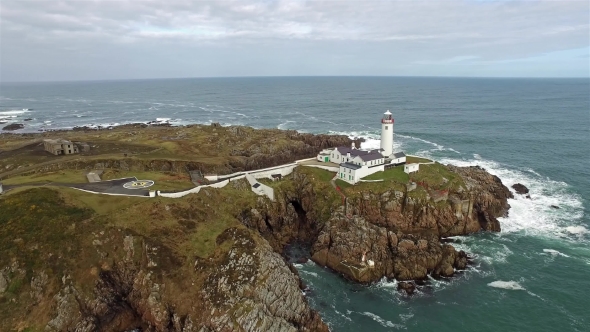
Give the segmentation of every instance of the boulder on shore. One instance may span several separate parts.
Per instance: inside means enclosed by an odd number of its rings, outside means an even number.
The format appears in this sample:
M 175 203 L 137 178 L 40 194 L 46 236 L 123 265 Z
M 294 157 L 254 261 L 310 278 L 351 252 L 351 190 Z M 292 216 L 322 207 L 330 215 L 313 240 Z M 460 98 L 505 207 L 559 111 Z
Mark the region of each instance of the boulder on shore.
M 15 130 L 23 129 L 25 125 L 17 123 L 12 123 L 14 124 L 10 124 L 2 128 L 2 130 L 10 131 Z
M 519 194 L 520 194 L 524 195 L 529 193 L 529 189 L 525 186 L 519 183 L 515 183 L 517 184 L 512 185 L 512 188 Z

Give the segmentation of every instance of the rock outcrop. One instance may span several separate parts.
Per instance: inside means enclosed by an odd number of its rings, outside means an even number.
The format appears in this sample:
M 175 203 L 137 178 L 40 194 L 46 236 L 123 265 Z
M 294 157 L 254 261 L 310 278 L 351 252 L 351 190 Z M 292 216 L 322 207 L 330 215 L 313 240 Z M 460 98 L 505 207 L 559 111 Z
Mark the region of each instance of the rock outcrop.
M 3 127 L 2 130 L 8 131 L 12 131 L 22 129 L 24 128 L 24 124 L 14 123 Z
M 229 228 L 218 237 L 218 244 L 227 243 L 231 245 L 229 250 L 209 259 L 196 259 L 193 274 L 183 274 L 182 279 L 190 280 L 182 291 L 184 295 L 173 296 L 179 282 L 168 276 L 176 274 L 170 265 L 164 271 L 155 267 L 162 265 L 166 266 L 167 255 L 158 253 L 164 249 L 144 251 L 151 246 L 146 239 L 127 235 L 119 245 L 124 251 L 121 255 L 121 260 L 108 268 L 100 270 L 92 295 L 84 294 L 71 279 L 64 277 L 62 289 L 53 297 L 55 304 L 55 315 L 46 326 L 45 331 L 107 331 L 131 329 L 141 327 L 148 331 L 192 332 L 209 331 L 329 331 L 317 313 L 311 310 L 299 288 L 300 280 L 291 271 L 282 258 L 263 240 L 257 241 L 248 230 Z M 204 280 L 203 288 L 195 286 L 195 279 Z M 144 253 L 135 252 L 143 247 Z M 193 294 L 188 300 L 186 294 Z
M 447 192 L 446 198 L 437 201 L 424 190 L 419 192 L 393 188 L 378 191 L 366 190 L 346 199 L 346 204 L 336 209 L 328 203 L 333 199 L 327 194 L 331 187 L 320 187 L 321 183 L 302 172 L 294 172 L 292 185 L 274 192 L 278 200 L 273 203 L 260 199 L 257 207 L 243 212 L 240 219 L 247 226 L 258 230 L 277 251 L 281 252 L 286 244 L 292 242 L 303 242 L 311 245 L 310 256 L 319 265 L 326 266 L 355 281 L 364 283 L 373 282 L 385 277 L 406 280 L 425 279 L 427 275 L 446 277 L 452 276 L 456 270 L 466 269 L 468 259 L 465 252 L 455 250 L 451 244 L 442 244 L 440 240 L 444 237 L 469 234 L 480 231 L 500 231 L 499 217 L 505 216 L 509 208 L 507 201 L 512 195 L 499 179 L 478 167 L 446 167 L 461 177 L 463 185 Z
M 438 237 L 434 234 L 423 234 L 419 235 L 405 234 L 400 231 L 396 233 L 379 226 L 370 223 L 358 216 L 348 217 L 341 212 L 336 212 L 330 220 L 325 224 L 312 248 L 312 260 L 322 266 L 327 266 L 355 281 L 365 283 L 377 281 L 384 277 L 406 280 L 426 279 L 428 275 L 449 277 L 453 275 L 456 269 L 464 269 L 467 263 L 466 254 L 462 251 L 457 252 L 452 245 L 440 243 Z
M 525 195 L 529 193 L 529 189 L 525 186 L 523 184 L 517 183 L 515 184 L 513 184 L 512 187 L 518 194 Z

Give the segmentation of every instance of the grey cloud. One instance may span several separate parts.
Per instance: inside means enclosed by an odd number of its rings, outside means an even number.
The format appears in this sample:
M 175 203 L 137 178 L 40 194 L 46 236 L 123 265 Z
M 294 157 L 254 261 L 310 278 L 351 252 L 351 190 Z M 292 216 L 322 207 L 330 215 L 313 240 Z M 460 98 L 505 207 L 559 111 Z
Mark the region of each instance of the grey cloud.
M 148 0 L 144 1 L 42 1 L 4 0 L 0 2 L 1 60 L 1 80 L 96 78 L 122 78 L 117 75 L 153 75 L 174 76 L 184 72 L 186 76 L 315 74 L 374 75 L 425 75 L 434 66 L 476 59 L 482 63 L 532 57 L 549 52 L 588 47 L 589 31 L 589 5 L 587 1 L 302 1 L 214 1 L 210 2 L 177 0 L 161 1 Z M 104 62 L 114 67 L 110 71 Z M 38 54 L 24 54 L 33 50 Z M 163 62 L 169 68 L 160 68 Z

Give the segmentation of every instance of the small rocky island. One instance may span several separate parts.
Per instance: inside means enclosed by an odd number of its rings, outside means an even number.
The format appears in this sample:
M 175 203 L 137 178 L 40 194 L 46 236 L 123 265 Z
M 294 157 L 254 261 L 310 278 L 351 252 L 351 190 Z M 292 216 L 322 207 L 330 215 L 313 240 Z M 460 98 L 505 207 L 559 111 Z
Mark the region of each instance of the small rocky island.
M 400 165 L 364 177 L 373 181 L 352 184 L 337 178 L 332 171 L 299 163 L 289 175 L 257 180 L 274 191 L 273 199 L 255 193 L 246 178 L 227 179 L 227 185 L 217 188 L 211 174 L 230 174 L 280 165 L 307 158 L 315 159 L 318 151 L 362 143 L 343 136 L 303 134 L 293 131 L 198 125 L 178 127 L 137 125 L 102 130 L 84 129 L 27 134 L 0 134 L 0 219 L 0 330 L 89 331 L 126 331 L 139 328 L 145 331 L 329 331 L 327 326 L 307 302 L 296 268 L 285 258 L 285 247 L 296 242 L 309 249 L 309 259 L 355 282 L 370 283 L 385 278 L 395 278 L 404 292 L 411 293 L 416 280 L 451 277 L 470 263 L 469 253 L 457 250 L 443 239 L 483 231 L 501 231 L 497 218 L 507 215 L 511 193 L 498 178 L 477 167 L 454 167 L 407 156 L 408 162 L 422 163 L 418 172 L 407 174 Z M 99 169 L 103 181 L 130 176 L 153 179 L 161 192 L 178 192 L 202 185 L 201 191 L 178 198 L 101 195 L 78 190 L 68 184 L 86 181 L 86 175 Z M 90 148 L 75 155 L 54 155 L 44 150 L 43 140 L 60 138 L 87 143 Z

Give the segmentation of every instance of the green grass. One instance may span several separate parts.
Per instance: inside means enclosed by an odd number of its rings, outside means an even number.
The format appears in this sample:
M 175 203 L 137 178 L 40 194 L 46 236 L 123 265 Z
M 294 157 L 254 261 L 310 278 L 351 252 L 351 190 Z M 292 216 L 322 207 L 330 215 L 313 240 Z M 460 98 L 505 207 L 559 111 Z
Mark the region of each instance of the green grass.
M 64 170 L 62 171 L 46 173 L 39 173 L 28 175 L 21 176 L 17 176 L 2 180 L 2 183 L 6 185 L 15 185 L 35 183 L 50 183 L 54 182 L 71 183 L 83 183 L 88 182 L 84 171 L 68 170 Z
M 362 179 L 365 180 L 391 180 L 399 183 L 406 184 L 409 180 L 409 176 L 404 171 L 404 165 L 388 169 L 382 172 L 378 172 L 370 175 Z
M 406 162 L 407 164 L 414 163 L 426 163 L 431 162 L 433 161 L 425 158 L 424 158 L 413 156 L 407 156 L 406 158 Z
M 452 172 L 445 166 L 439 163 L 433 163 L 435 164 L 424 165 L 420 165 L 419 171 L 411 174 L 411 179 L 416 182 L 423 182 L 427 184 L 429 188 L 440 190 L 456 190 L 462 187 L 465 189 L 465 185 L 463 179 L 457 174 Z
M 336 179 L 335 182 L 337 186 L 343 189 L 352 187 L 353 185 L 340 179 Z
M 299 168 L 305 169 L 306 174 L 310 175 L 311 177 L 315 179 L 319 179 L 321 181 L 328 182 L 332 180 L 333 177 L 334 179 L 335 173 L 322 169 L 314 167 L 301 167 Z
M 76 267 L 88 261 L 88 256 L 81 257 L 83 238 L 95 229 L 92 225 L 85 224 L 94 216 L 92 210 L 68 203 L 57 190 L 46 188 L 23 189 L 0 196 L 0 265 L 4 267 L 14 264 L 19 268 L 11 276 L 7 291 L 0 296 L 0 330 L 4 331 L 13 330 L 14 325 L 23 319 L 27 326 L 46 324 L 49 318 L 43 315 L 48 314 L 56 281 L 66 273 L 72 273 L 71 267 Z M 50 283 L 45 288 L 46 294 L 45 300 L 40 303 L 35 303 L 29 294 L 31 278 L 42 271 L 47 273 Z M 95 255 L 95 251 L 91 251 L 91 255 Z

